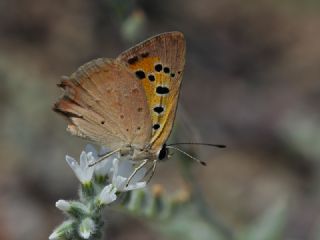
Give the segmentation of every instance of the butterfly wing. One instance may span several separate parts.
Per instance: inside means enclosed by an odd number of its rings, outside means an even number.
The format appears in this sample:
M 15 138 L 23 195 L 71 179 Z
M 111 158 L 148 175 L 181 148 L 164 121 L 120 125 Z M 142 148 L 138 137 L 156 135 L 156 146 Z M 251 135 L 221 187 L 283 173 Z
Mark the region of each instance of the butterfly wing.
M 54 110 L 67 117 L 69 121 L 68 129 L 72 134 L 92 140 L 111 149 L 115 149 L 130 144 L 143 149 L 150 141 L 151 137 L 151 120 L 145 92 L 140 83 L 132 72 L 127 66 L 115 60 L 105 59 L 96 59 L 82 66 L 68 78 L 64 78 L 59 85 L 65 92 L 63 96 L 54 106 Z
M 145 91 L 148 103 L 150 114 L 151 112 L 153 131 L 152 129 L 151 149 L 159 150 L 168 138 L 171 132 L 175 116 L 185 61 L 185 42 L 183 34 L 179 32 L 169 32 L 158 35 L 147 40 L 120 54 L 117 59 L 127 63 L 129 67 L 141 82 Z

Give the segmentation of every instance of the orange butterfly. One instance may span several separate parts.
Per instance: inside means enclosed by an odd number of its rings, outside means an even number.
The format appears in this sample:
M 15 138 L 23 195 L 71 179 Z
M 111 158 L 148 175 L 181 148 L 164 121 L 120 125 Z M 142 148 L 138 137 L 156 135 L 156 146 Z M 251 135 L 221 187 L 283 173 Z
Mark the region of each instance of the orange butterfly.
M 151 176 L 153 175 L 157 161 L 166 158 L 169 153 L 165 143 L 171 132 L 175 116 L 185 61 L 185 42 L 183 34 L 179 32 L 168 32 L 153 37 L 137 45 L 122 53 L 115 59 L 102 58 L 90 61 L 82 66 L 69 77 L 64 77 L 58 86 L 65 90 L 63 97 L 54 105 L 54 110 L 68 118 L 69 122 L 67 130 L 75 135 L 89 139 L 113 150 L 102 158 L 105 158 L 117 152 L 124 156 L 130 156 L 131 159 L 140 163 L 129 179 L 141 168 L 149 162 L 153 163 Z

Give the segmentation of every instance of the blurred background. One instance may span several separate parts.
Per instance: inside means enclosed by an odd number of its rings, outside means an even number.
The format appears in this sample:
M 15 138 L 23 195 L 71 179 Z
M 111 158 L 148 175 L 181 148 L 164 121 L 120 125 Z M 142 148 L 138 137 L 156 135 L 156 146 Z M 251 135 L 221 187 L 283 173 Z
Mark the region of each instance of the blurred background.
M 210 149 L 203 147 L 194 147 L 186 150 L 208 162 L 207 168 L 192 164 L 192 171 L 187 175 L 182 173 L 183 163 L 174 157 L 165 163 L 161 163 L 151 184 L 162 183 L 168 194 L 185 187 L 191 179 L 196 198 L 201 198 L 200 205 L 214 220 L 209 224 L 225 237 L 210 237 L 197 239 L 240 239 L 241 234 L 248 233 L 243 239 L 261 239 L 320 240 L 320 117 L 319 113 L 320 89 L 320 2 L 316 0 L 251 1 L 227 0 L 223 1 L 201 0 L 163 0 L 159 1 L 101 0 L 92 1 L 80 0 L 55 1 L 43 0 L 0 0 L 0 145 L 1 149 L 0 188 L 0 239 L 47 239 L 55 226 L 62 222 L 63 217 L 54 204 L 59 199 L 76 199 L 78 182 L 64 160 L 66 153 L 77 158 L 87 142 L 71 136 L 65 131 L 66 122 L 50 109 L 62 92 L 55 86 L 62 75 L 69 75 L 84 63 L 98 57 L 115 57 L 130 46 L 155 34 L 175 30 L 184 32 L 187 43 L 187 57 L 174 138 L 186 141 L 199 141 L 226 144 L 228 149 Z M 172 234 L 164 225 L 160 231 L 153 222 L 118 213 L 111 213 L 107 219 L 107 239 L 186 239 L 177 234 Z M 201 236 L 206 228 L 192 229 Z M 188 222 L 195 225 L 197 220 L 189 218 Z

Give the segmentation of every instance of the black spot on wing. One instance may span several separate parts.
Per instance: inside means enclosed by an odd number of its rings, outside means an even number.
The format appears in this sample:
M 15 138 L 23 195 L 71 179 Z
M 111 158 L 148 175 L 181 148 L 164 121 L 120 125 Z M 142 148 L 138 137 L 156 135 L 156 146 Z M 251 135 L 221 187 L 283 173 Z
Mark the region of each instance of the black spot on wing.
M 158 113 L 159 114 L 163 112 L 164 110 L 165 109 L 161 106 L 158 106 L 153 108 L 154 112 Z
M 167 87 L 158 86 L 156 89 L 156 93 L 161 94 L 162 95 L 170 93 L 169 92 L 169 88 Z
M 156 64 L 155 66 L 155 70 L 158 72 L 162 71 L 162 67 L 163 68 L 161 64 Z
M 160 124 L 156 123 L 158 124 L 154 124 L 153 127 L 153 129 L 156 130 L 160 128 Z
M 144 71 L 140 70 L 139 70 L 135 72 L 136 76 L 140 79 L 144 79 L 145 78 L 145 74 Z
M 163 71 L 165 72 L 163 73 L 170 73 L 170 69 L 168 67 L 164 67 Z
M 142 56 L 140 57 L 145 58 L 149 56 L 149 52 L 145 52 L 140 55 Z
M 138 57 L 136 56 L 133 57 L 129 59 L 128 60 L 127 62 L 131 65 L 136 63 L 138 61 Z
M 155 79 L 154 75 L 150 74 L 148 77 L 149 80 L 151 81 L 155 81 Z

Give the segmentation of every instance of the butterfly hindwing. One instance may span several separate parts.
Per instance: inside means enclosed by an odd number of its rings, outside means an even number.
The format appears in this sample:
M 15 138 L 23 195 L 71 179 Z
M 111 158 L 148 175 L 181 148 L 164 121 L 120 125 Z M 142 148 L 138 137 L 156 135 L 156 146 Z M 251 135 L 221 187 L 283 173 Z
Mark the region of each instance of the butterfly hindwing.
M 152 149 L 159 150 L 170 135 L 172 128 L 175 116 L 180 88 L 185 62 L 185 41 L 182 33 L 178 32 L 169 32 L 158 35 L 147 40 L 120 54 L 117 59 L 126 63 L 136 76 L 141 82 L 145 91 L 152 121 L 152 138 L 150 144 Z
M 151 120 L 144 89 L 142 88 L 140 83 L 128 68 L 123 64 L 118 61 L 109 59 L 96 59 L 84 65 L 69 77 L 62 80 L 59 86 L 65 90 L 63 97 L 54 105 L 54 110 L 67 117 L 69 121 L 68 129 L 72 134 L 88 138 L 103 145 L 111 149 L 119 148 L 129 144 L 143 149 L 151 140 Z

